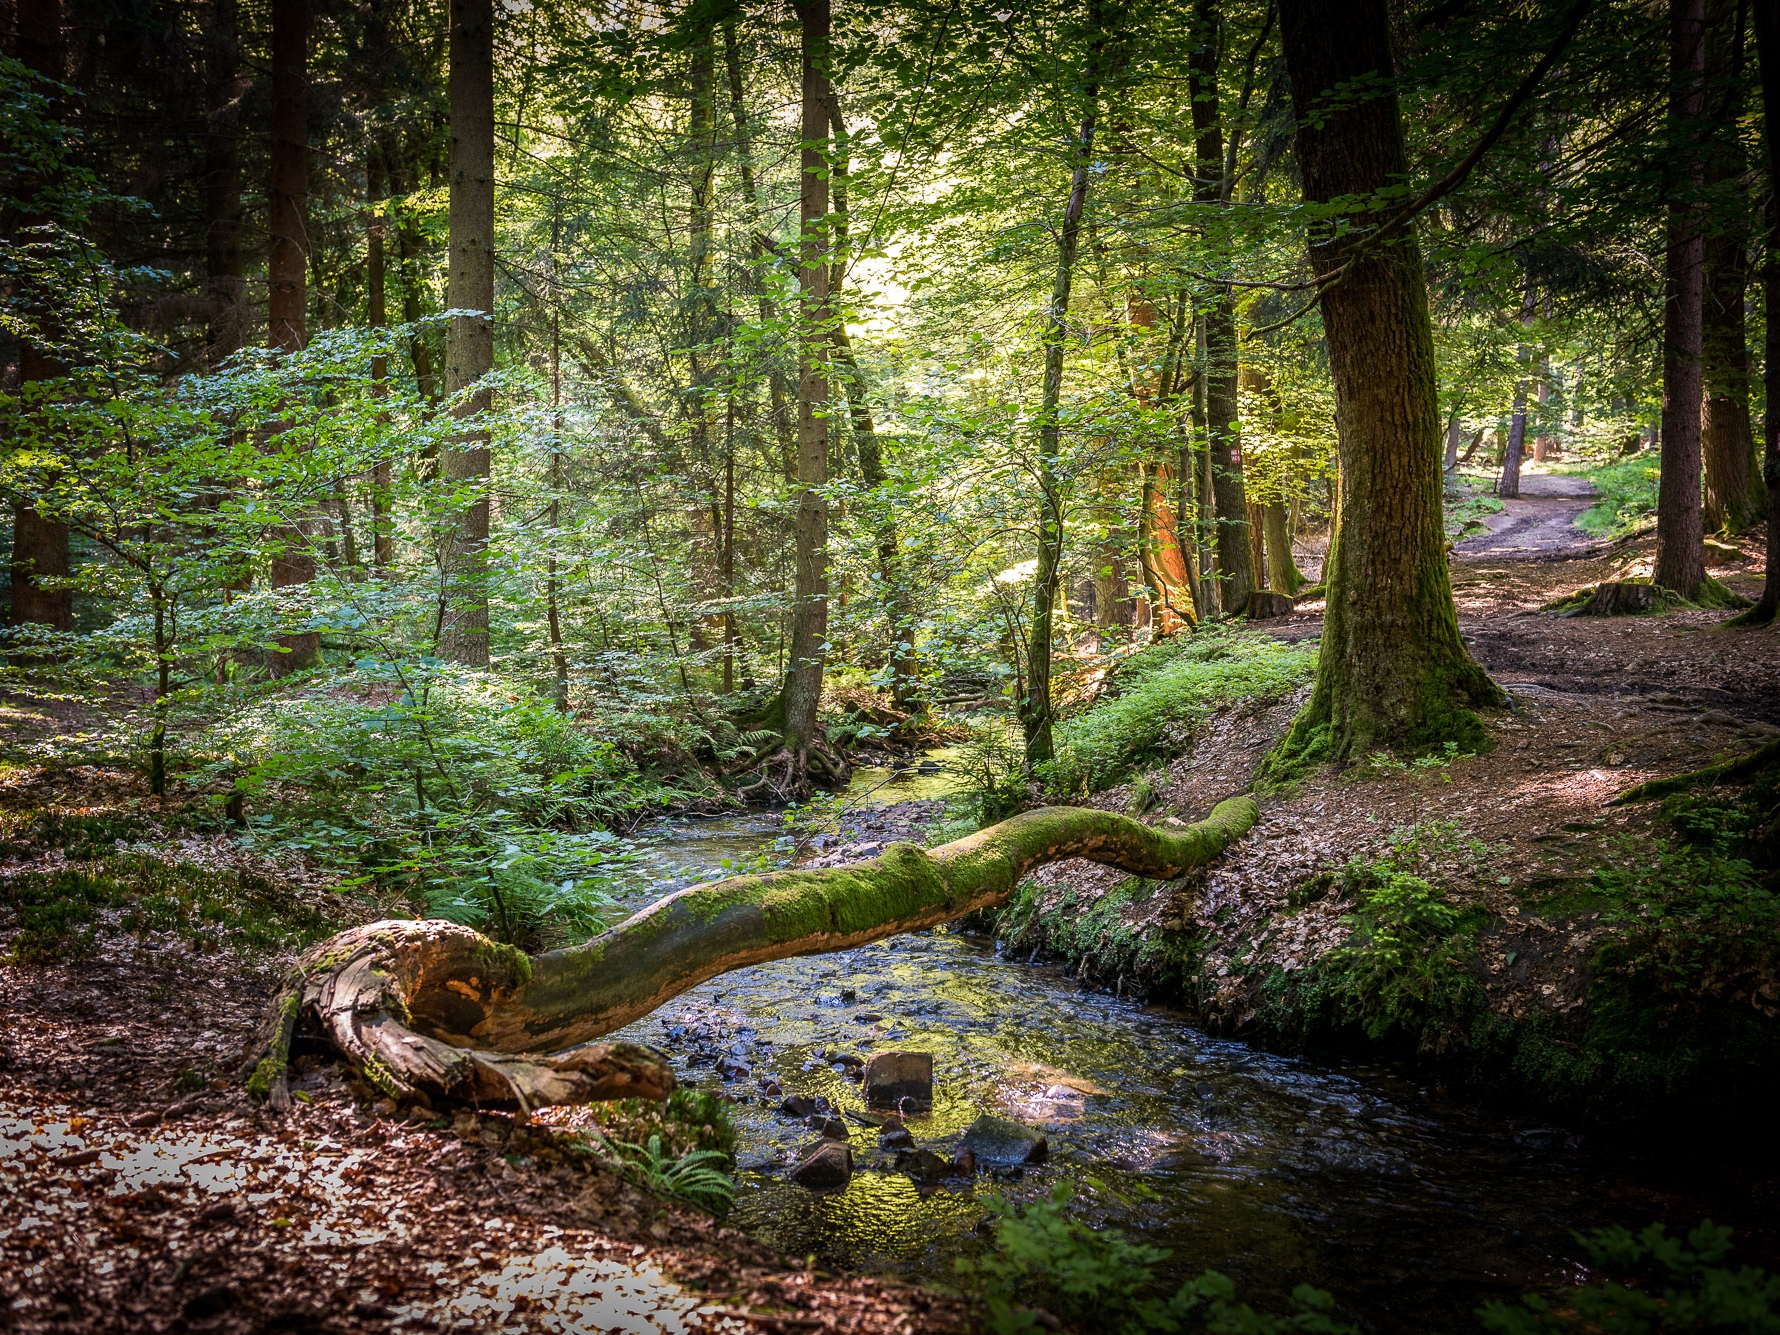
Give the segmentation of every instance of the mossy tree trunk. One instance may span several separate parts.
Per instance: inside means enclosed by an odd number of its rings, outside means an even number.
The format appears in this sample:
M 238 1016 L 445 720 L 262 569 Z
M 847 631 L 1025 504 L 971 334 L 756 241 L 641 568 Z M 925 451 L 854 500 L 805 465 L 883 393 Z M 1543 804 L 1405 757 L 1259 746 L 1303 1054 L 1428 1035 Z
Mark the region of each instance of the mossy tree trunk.
M 1378 227 L 1361 203 L 1350 230 L 1321 229 L 1311 238 L 1312 271 L 1328 281 L 1319 298 L 1337 396 L 1340 478 L 1337 511 L 1326 567 L 1327 608 L 1314 694 L 1271 763 L 1276 773 L 1317 760 L 1342 762 L 1380 747 L 1424 750 L 1450 740 L 1470 749 L 1487 745 L 1487 734 L 1471 707 L 1500 703 L 1501 693 L 1466 650 L 1457 627 L 1442 526 L 1441 431 L 1434 352 L 1421 257 L 1412 231 L 1357 246 Z M 1387 200 L 1408 174 L 1397 98 L 1388 91 L 1328 112 L 1331 90 L 1394 80 L 1385 1 L 1283 0 L 1280 27 L 1300 125 L 1297 148 L 1306 202 Z
M 521 1108 L 626 1096 L 665 1097 L 675 1080 L 663 1057 L 640 1045 L 595 1042 L 714 975 L 771 960 L 850 949 L 903 932 L 928 928 L 1004 902 L 1031 870 L 1077 856 L 1139 875 L 1170 880 L 1212 859 L 1255 824 L 1260 812 L 1250 797 L 1222 801 L 1205 820 L 1172 833 L 1103 810 L 1039 808 L 932 850 L 894 843 L 878 858 L 849 866 L 734 877 L 672 894 L 586 944 L 530 958 L 464 927 L 440 921 L 389 920 L 348 931 L 310 950 L 299 963 L 297 976 L 270 1007 L 251 1089 L 284 1103 L 284 1064 L 299 1023 L 328 1039 L 390 1096 L 477 1100 Z

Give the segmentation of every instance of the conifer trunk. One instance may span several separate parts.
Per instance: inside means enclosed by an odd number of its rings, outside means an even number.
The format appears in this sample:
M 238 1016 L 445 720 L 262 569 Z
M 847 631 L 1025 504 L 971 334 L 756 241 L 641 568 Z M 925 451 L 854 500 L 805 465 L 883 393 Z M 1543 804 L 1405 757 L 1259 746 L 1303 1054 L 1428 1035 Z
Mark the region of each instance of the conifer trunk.
M 237 0 L 211 0 L 209 28 L 205 35 L 205 96 L 204 173 L 205 225 L 205 293 L 209 307 L 207 359 L 212 370 L 244 345 L 246 313 L 244 277 L 240 236 L 243 214 L 240 156 L 240 102 L 247 90 L 241 74 Z
M 447 330 L 445 390 L 464 429 L 443 453 L 443 478 L 475 492 L 474 498 L 453 524 L 444 545 L 446 604 L 440 640 L 443 657 L 479 669 L 489 665 L 488 567 L 490 447 L 488 433 L 476 421 L 492 407 L 488 389 L 460 397 L 493 367 L 494 110 L 492 0 L 449 0 L 449 105 L 450 117 L 448 306 L 469 313 L 453 316 Z
M 62 632 L 73 628 L 71 591 L 44 585 L 70 573 L 69 527 L 30 504 L 16 503 L 13 509 L 13 542 L 10 569 L 11 592 L 10 623 L 15 626 L 38 625 Z M 60 0 L 20 0 L 17 11 L 18 53 L 21 62 L 37 73 L 60 83 L 65 77 L 66 49 L 63 34 L 63 9 Z M 19 376 L 21 383 L 41 382 L 63 376 L 66 368 L 28 338 L 19 348 Z M 56 324 L 52 311 L 41 309 L 32 312 L 41 330 L 52 335 Z M 19 220 L 26 226 L 42 224 L 46 219 L 31 217 Z
M 1754 27 L 1758 50 L 1764 118 L 1763 144 L 1769 191 L 1765 215 L 1765 246 L 1762 271 L 1764 306 L 1768 312 L 1780 311 L 1780 125 L 1780 7 L 1765 3 L 1754 6 Z M 1763 348 L 1765 405 L 1762 432 L 1762 465 L 1766 494 L 1766 559 L 1763 592 L 1756 605 L 1736 620 L 1745 624 L 1770 625 L 1780 610 L 1780 319 L 1766 319 Z
M 1232 613 L 1244 607 L 1257 579 L 1242 462 L 1238 388 L 1238 352 L 1234 289 L 1227 283 L 1219 283 L 1202 315 L 1205 339 L 1205 414 L 1215 516 L 1215 545 L 1220 603 Z M 1218 77 L 1222 53 L 1222 0 L 1197 0 L 1193 17 L 1193 50 L 1189 57 L 1189 86 L 1195 135 L 1196 199 L 1228 202 L 1227 166 L 1219 104 Z
M 1322 759 L 1342 763 L 1380 748 L 1429 749 L 1450 741 L 1471 749 L 1488 745 L 1488 735 L 1471 707 L 1501 702 L 1500 692 L 1470 656 L 1460 637 L 1451 592 L 1442 521 L 1441 424 L 1433 343 L 1421 257 L 1413 231 L 1404 230 L 1356 255 L 1359 238 L 1373 231 L 1364 215 L 1345 233 L 1323 225 L 1311 234 L 1310 265 L 1324 284 L 1320 304 L 1336 392 L 1340 473 L 1337 509 L 1326 566 L 1327 608 L 1313 697 L 1270 763 L 1276 773 Z M 1281 32 L 1299 124 L 1297 150 L 1306 202 L 1376 198 L 1408 176 L 1397 97 L 1389 90 L 1327 110 L 1332 90 L 1352 86 L 1395 87 L 1386 0 L 1281 0 Z
M 1654 583 L 1692 599 L 1705 575 L 1701 489 L 1702 329 L 1704 244 L 1698 195 L 1703 181 L 1697 140 L 1704 106 L 1704 0 L 1670 0 L 1670 129 L 1677 160 L 1672 164 L 1665 261 L 1664 345 L 1664 390 Z
M 268 334 L 270 346 L 291 355 L 307 346 L 306 287 L 308 244 L 306 219 L 307 153 L 307 50 L 310 21 L 308 0 L 274 0 L 272 11 L 272 103 L 270 173 L 268 197 Z M 310 544 L 315 521 L 301 516 L 278 532 L 280 548 L 270 561 L 269 584 L 274 590 L 307 584 L 315 578 L 316 561 Z M 268 658 L 268 672 L 276 677 L 310 666 L 319 658 L 320 638 L 317 632 L 298 632 L 278 636 L 279 651 Z
M 1755 446 L 1749 408 L 1750 362 L 1745 318 L 1749 233 L 1740 211 L 1728 211 L 1705 240 L 1703 255 L 1702 351 L 1704 394 L 1701 435 L 1704 494 L 1703 528 L 1729 534 L 1741 533 L 1761 521 L 1766 504 L 1760 456 Z M 1711 0 L 1707 15 L 1706 66 L 1712 145 L 1707 175 L 1712 184 L 1724 186 L 1745 173 L 1747 165 L 1739 138 L 1744 47 L 1743 6 L 1735 0 Z

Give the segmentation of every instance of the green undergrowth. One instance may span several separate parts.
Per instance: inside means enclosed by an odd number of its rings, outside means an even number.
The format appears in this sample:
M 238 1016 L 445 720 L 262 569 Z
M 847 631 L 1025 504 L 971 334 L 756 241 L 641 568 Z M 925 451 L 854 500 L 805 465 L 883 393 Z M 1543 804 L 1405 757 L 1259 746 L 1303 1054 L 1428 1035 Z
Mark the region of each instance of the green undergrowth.
M 1444 510 L 1444 529 L 1448 539 L 1461 540 L 1477 532 L 1487 531 L 1486 516 L 1501 512 L 1504 502 L 1486 491 L 1455 498 L 1448 492 L 1448 502 Z
M 303 948 L 337 930 L 340 923 L 268 878 L 241 871 L 218 871 L 131 851 L 51 871 L 27 871 L 0 878 L 0 921 L 16 929 L 8 951 L 13 963 L 43 963 L 83 957 L 96 951 L 101 928 L 109 927 L 144 940 L 157 932 L 182 939 L 198 950 L 214 950 L 225 946 L 262 952 Z
M 1580 1239 L 1591 1261 L 1587 1283 L 1549 1295 L 1527 1295 L 1518 1306 L 1494 1300 L 1478 1313 L 1485 1329 L 1497 1335 L 1545 1335 L 1550 1332 L 1584 1335 L 1605 1331 L 1618 1335 L 1677 1335 L 1681 1332 L 1716 1332 L 1720 1335 L 1773 1335 L 1780 1330 L 1780 1277 L 1753 1267 L 1730 1267 L 1731 1230 L 1705 1221 L 1682 1238 L 1671 1238 L 1660 1224 L 1652 1224 L 1635 1235 L 1623 1228 L 1602 1229 Z
M 1614 539 L 1641 531 L 1653 523 L 1656 512 L 1660 461 L 1656 454 L 1641 452 L 1579 473 L 1596 487 L 1600 498 L 1576 519 L 1576 526 L 1597 537 Z
M 720 1217 L 727 1213 L 734 1201 L 735 1187 L 728 1171 L 733 1168 L 738 1132 L 726 1103 L 707 1091 L 680 1087 L 663 1102 L 632 1098 L 593 1106 L 606 1156 L 656 1194 L 685 1200 Z M 585 1137 L 570 1136 L 592 1151 Z
M 1212 714 L 1240 703 L 1283 697 L 1311 676 L 1316 664 L 1316 643 L 1287 644 L 1262 635 L 1207 628 L 1192 636 L 1163 641 L 1131 657 L 1119 668 L 1107 696 L 1088 709 L 1063 721 L 1057 731 L 1057 753 L 1047 775 L 1050 789 L 1064 797 L 1082 796 L 1119 782 L 1136 769 L 1179 754 L 1187 748 L 1196 729 Z
M 993 1221 L 995 1247 L 984 1256 L 959 1258 L 956 1264 L 962 1283 L 984 1313 L 983 1329 L 1001 1335 L 1040 1330 L 1116 1331 L 1126 1335 L 1174 1335 L 1178 1332 L 1204 1332 L 1208 1335 L 1283 1335 L 1290 1331 L 1313 1335 L 1357 1335 L 1357 1328 L 1335 1319 L 1331 1295 L 1304 1285 L 1293 1291 L 1290 1314 L 1264 1313 L 1238 1301 L 1233 1283 L 1211 1270 L 1167 1293 L 1155 1275 L 1169 1251 L 1131 1238 L 1121 1228 L 1091 1225 L 1074 1206 L 1072 1184 L 1059 1181 L 1048 1196 L 1020 1206 L 994 1195 L 984 1200 Z M 1098 1196 L 1120 1201 L 1102 1181 L 1089 1177 L 1084 1184 Z
M 1459 1081 L 1566 1112 L 1597 1117 L 1739 1115 L 1773 1094 L 1780 1052 L 1780 903 L 1747 855 L 1766 829 L 1759 803 L 1683 794 L 1667 802 L 1658 834 L 1622 835 L 1600 850 L 1597 866 L 1525 900 L 1530 915 L 1559 930 L 1556 947 L 1476 909 L 1460 909 L 1412 864 L 1430 840 L 1426 831 L 1408 830 L 1385 856 L 1310 881 L 1294 897 L 1299 904 L 1337 890 L 1353 902 L 1348 941 L 1300 969 L 1266 968 L 1253 981 L 1255 1035 L 1288 1048 L 1365 1043 L 1431 1063 Z M 1509 959 L 1557 950 L 1556 967 L 1537 975 L 1582 998 L 1581 1006 L 1557 1008 L 1536 1002 L 1506 1011 L 1491 1007 L 1480 944 L 1489 933 Z M 1586 953 L 1568 958 L 1561 943 L 1572 928 L 1592 932 Z M 1434 836 L 1451 847 L 1451 828 Z
M 993 1248 L 955 1263 L 962 1287 L 977 1307 L 981 1329 L 999 1335 L 1045 1330 L 1114 1331 L 1136 1335 L 1353 1335 L 1359 1328 L 1341 1319 L 1333 1295 L 1304 1284 L 1293 1289 L 1284 1313 L 1263 1311 L 1241 1301 L 1233 1282 L 1210 1269 L 1170 1291 L 1157 1275 L 1172 1253 L 1087 1215 L 1093 1205 L 1131 1203 L 1090 1175 L 1078 1187 L 1060 1180 L 1045 1197 L 1020 1205 L 989 1195 Z M 1683 1237 L 1671 1237 L 1659 1222 L 1635 1233 L 1618 1226 L 1575 1236 L 1589 1264 L 1576 1267 L 1580 1282 L 1523 1296 L 1518 1303 L 1492 1300 L 1476 1311 L 1477 1328 L 1498 1335 L 1677 1335 L 1681 1332 L 1711 1332 L 1715 1335 L 1780 1335 L 1780 1277 L 1756 1267 L 1731 1265 L 1731 1231 L 1706 1220 Z
M 990 927 L 1003 950 L 1012 956 L 1032 952 L 1066 961 L 1076 972 L 1079 979 L 1123 993 L 1177 997 L 1198 966 L 1198 938 L 1184 930 L 1146 929 L 1128 924 L 1125 917 L 1133 910 L 1141 911 L 1154 896 L 1169 894 L 1166 885 L 1132 876 L 1096 899 L 1069 886 L 1057 902 L 1044 909 L 1042 891 L 1030 881 L 1022 884 L 1000 911 L 978 925 Z
M 1352 1029 L 1371 1041 L 1419 1052 L 1445 1052 L 1454 1046 L 1483 999 L 1482 989 L 1467 968 L 1488 915 L 1453 903 L 1446 890 L 1427 877 L 1435 866 L 1488 856 L 1481 841 L 1467 839 L 1455 824 L 1443 822 L 1396 830 L 1385 852 L 1374 859 L 1354 859 L 1338 870 L 1314 878 L 1292 896 L 1296 908 L 1333 894 L 1355 905 L 1344 921 L 1351 931 L 1345 943 L 1299 969 L 1273 968 L 1260 979 L 1257 1024 L 1275 1037 L 1301 1044 Z

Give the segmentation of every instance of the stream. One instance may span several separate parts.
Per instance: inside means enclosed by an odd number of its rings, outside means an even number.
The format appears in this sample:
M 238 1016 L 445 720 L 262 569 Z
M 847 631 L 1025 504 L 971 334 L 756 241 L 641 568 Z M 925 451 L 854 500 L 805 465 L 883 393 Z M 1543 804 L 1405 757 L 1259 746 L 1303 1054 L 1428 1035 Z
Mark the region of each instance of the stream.
M 1277 1310 L 1299 1282 L 1332 1290 L 1344 1315 L 1371 1330 L 1478 1331 L 1473 1311 L 1484 1302 L 1558 1284 L 1578 1270 L 1572 1230 L 1664 1219 L 1674 1231 L 1697 1223 L 1710 1189 L 1666 1169 L 1648 1170 L 1561 1128 L 1438 1101 L 1400 1076 L 1371 1067 L 1281 1057 L 1200 1033 L 1182 1013 L 1083 989 L 1060 967 L 1004 958 L 982 938 L 943 930 L 906 935 L 850 952 L 770 963 L 714 978 L 618 1035 L 667 1049 L 685 1083 L 732 1094 L 739 1139 L 735 1225 L 822 1268 L 891 1272 L 916 1281 L 952 1284 L 956 1257 L 985 1246 L 983 1195 L 1031 1201 L 1067 1177 L 1087 1218 L 1114 1223 L 1173 1253 L 1163 1270 L 1180 1280 L 1212 1267 L 1230 1275 L 1244 1299 Z M 916 1140 L 949 1158 L 961 1132 L 985 1110 L 1044 1129 L 1051 1147 L 1048 1165 L 922 1186 L 895 1169 L 872 1127 L 849 1122 L 856 1173 L 845 1190 L 819 1195 L 791 1181 L 787 1173 L 818 1133 L 776 1111 L 784 1095 L 824 1096 L 839 1110 L 864 1111 L 859 1087 L 836 1058 L 896 1049 L 931 1052 L 936 1086 L 932 1115 L 908 1120 Z M 753 858 L 786 832 L 777 812 L 663 822 L 645 832 L 654 895 Z M 888 772 L 865 772 L 853 782 L 866 824 L 911 810 L 886 804 L 944 795 L 944 773 L 884 782 Z

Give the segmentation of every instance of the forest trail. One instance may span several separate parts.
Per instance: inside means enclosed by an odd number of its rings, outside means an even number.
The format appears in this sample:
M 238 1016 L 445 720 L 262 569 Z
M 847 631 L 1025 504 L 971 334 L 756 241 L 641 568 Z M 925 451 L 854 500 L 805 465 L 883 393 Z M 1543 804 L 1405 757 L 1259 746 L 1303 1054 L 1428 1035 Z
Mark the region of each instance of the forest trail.
M 1599 545 L 1596 539 L 1576 527 L 1576 521 L 1598 498 L 1598 492 L 1588 480 L 1570 475 L 1523 473 L 1520 484 L 1521 496 L 1503 500 L 1502 510 L 1483 519 L 1489 530 L 1453 545 L 1454 559 L 1478 558 L 1532 560 L 1559 560 L 1591 555 Z

